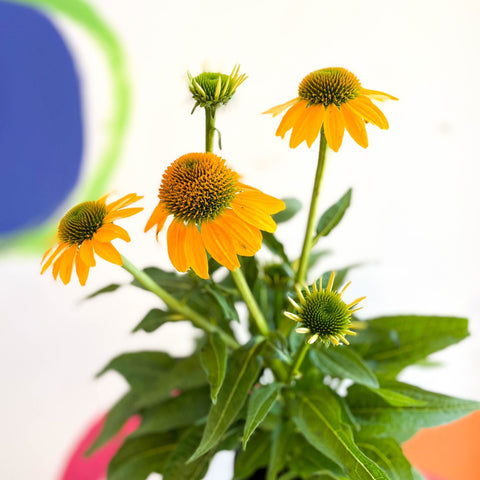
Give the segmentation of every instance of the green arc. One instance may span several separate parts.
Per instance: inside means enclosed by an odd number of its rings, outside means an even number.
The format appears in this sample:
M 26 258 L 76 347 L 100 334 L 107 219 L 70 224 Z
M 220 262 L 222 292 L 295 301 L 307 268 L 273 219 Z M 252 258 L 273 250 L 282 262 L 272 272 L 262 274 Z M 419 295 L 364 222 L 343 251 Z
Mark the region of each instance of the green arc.
M 117 36 L 95 10 L 92 6 L 82 0 L 11 0 L 12 2 L 36 7 L 54 14 L 58 14 L 73 21 L 86 30 L 100 47 L 104 54 L 109 69 L 112 97 L 112 105 L 107 122 L 108 126 L 107 139 L 102 151 L 99 156 L 99 161 L 90 177 L 88 186 L 79 189 L 73 194 L 74 200 L 96 199 L 106 193 L 108 183 L 116 165 L 119 161 L 130 114 L 131 98 L 131 91 L 125 55 Z M 23 231 L 0 240 L 0 247 L 14 247 L 28 253 L 36 253 L 40 250 L 49 246 L 54 237 L 57 221 L 56 212 L 45 224 L 40 227 Z

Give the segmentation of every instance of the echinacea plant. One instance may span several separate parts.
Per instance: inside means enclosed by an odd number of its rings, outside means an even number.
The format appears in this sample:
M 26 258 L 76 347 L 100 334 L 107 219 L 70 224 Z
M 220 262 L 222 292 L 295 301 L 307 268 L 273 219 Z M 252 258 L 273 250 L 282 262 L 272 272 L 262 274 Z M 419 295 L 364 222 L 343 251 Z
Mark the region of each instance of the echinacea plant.
M 226 104 L 246 77 L 235 67 L 231 75 L 205 72 L 195 77 L 189 74 L 189 87 L 197 106 L 205 109 L 205 151 L 183 154 L 166 169 L 158 190 L 159 203 L 147 219 L 145 232 L 155 227 L 157 237 L 166 231 L 168 254 L 175 271 L 166 271 L 154 266 L 142 270 L 122 256 L 110 242 L 118 238 L 130 242 L 130 235 L 113 221 L 141 212 L 142 208 L 129 206 L 142 198 L 132 193 L 108 204 L 104 198 L 75 206 L 60 220 L 56 245 L 45 254 L 42 273 L 52 266 L 53 276 L 69 283 L 74 265 L 81 285 L 85 284 L 90 268 L 96 265 L 94 254 L 122 267 L 133 275 L 132 285 L 152 292 L 161 302 L 133 329 L 151 333 L 172 322 L 189 321 L 200 331 L 193 354 L 178 359 L 158 350 L 127 353 L 114 358 L 101 372 L 115 370 L 127 380 L 130 390 L 112 407 L 91 452 L 108 442 L 134 414 L 142 417 L 139 428 L 129 435 L 109 465 L 108 480 L 144 480 L 153 472 L 161 474 L 164 480 L 196 480 L 204 477 L 215 454 L 223 450 L 234 451 L 234 479 L 415 480 L 422 478 L 402 454 L 401 444 L 420 429 L 448 422 L 479 408 L 479 403 L 430 392 L 396 380 L 399 373 L 406 367 L 468 336 L 466 318 L 404 315 L 362 319 L 356 316 L 364 297 L 349 299 L 346 280 L 350 266 L 309 279 L 311 270 L 323 256 L 315 246 L 339 224 L 351 202 L 351 189 L 320 216 L 317 207 L 328 149 L 338 152 L 346 129 L 358 145 L 367 148 L 366 122 L 387 130 L 388 121 L 372 100 L 397 99 L 382 92 L 364 89 L 353 74 L 342 68 L 325 68 L 308 74 L 300 84 L 297 98 L 267 111 L 275 116 L 287 110 L 276 133 L 283 138 L 291 128 L 290 147 L 295 148 L 305 140 L 310 148 L 319 136 L 319 153 L 306 229 L 299 259 L 289 257 L 275 233 L 277 223 L 289 221 L 301 208 L 297 199 L 279 199 L 243 183 L 223 158 L 213 152 L 216 110 Z M 232 326 L 247 311 L 249 340 L 242 345 Z M 274 255 L 267 263 L 255 257 L 263 243 Z M 117 290 L 117 285 L 102 289 L 98 294 Z

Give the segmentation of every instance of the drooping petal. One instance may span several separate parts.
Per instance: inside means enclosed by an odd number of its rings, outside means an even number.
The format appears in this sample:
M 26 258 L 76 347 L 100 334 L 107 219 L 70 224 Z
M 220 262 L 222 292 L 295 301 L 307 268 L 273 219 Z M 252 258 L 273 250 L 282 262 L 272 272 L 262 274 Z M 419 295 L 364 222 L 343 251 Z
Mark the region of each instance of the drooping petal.
M 368 139 L 364 121 L 359 115 L 348 106 L 348 103 L 341 105 L 341 110 L 343 114 L 344 119 L 346 128 L 349 133 L 354 140 L 358 144 L 364 148 L 367 148 L 368 144 Z
M 259 229 L 241 220 L 232 210 L 228 209 L 215 221 L 221 226 L 223 230 L 228 231 L 231 235 L 235 248 L 236 253 L 243 256 L 253 256 L 261 248 L 262 240 L 262 235 Z
M 93 245 L 92 240 L 86 240 L 84 241 L 83 241 L 79 249 L 79 256 L 82 260 L 84 264 L 90 267 L 96 266 L 96 262 L 94 256 Z
M 340 110 L 336 105 L 332 104 L 327 107 L 326 112 L 324 123 L 324 129 L 327 142 L 330 147 L 336 152 L 338 151 L 342 143 L 345 127 L 345 123 L 342 112 Z
M 389 94 L 379 91 L 362 88 L 360 91 L 360 93 L 367 96 L 379 101 L 383 101 L 388 99 L 391 100 L 397 100 L 399 99 Z
M 163 202 L 159 202 L 152 213 L 145 227 L 144 232 L 146 232 L 151 229 L 155 225 L 157 225 L 157 230 L 156 228 L 157 234 L 162 229 L 167 218 L 169 213 L 165 208 Z
M 187 263 L 195 272 L 198 276 L 204 279 L 209 279 L 208 268 L 208 260 L 203 241 L 196 225 L 192 223 L 187 225 L 185 239 L 185 254 Z
M 276 135 L 284 138 L 286 132 L 292 128 L 295 124 L 298 119 L 302 114 L 307 106 L 307 102 L 303 100 L 294 105 L 287 111 L 282 119 L 276 132 Z
M 184 272 L 189 268 L 185 252 L 185 246 L 186 228 L 182 221 L 173 220 L 168 229 L 167 234 L 168 253 L 170 260 L 177 271 Z
M 57 246 L 57 247 L 47 260 L 45 264 L 43 266 L 41 270 L 41 274 L 43 274 L 48 268 L 51 264 L 55 258 L 57 258 L 59 254 L 63 252 L 68 246 L 66 243 L 62 243 Z M 46 258 L 45 256 L 44 254 L 44 258 Z
M 74 259 L 76 255 L 77 251 L 77 245 L 72 245 L 63 252 L 61 256 L 57 261 L 59 262 L 59 274 L 62 281 L 65 285 L 69 283 L 71 276 L 73 268 Z
M 119 218 L 125 218 L 133 215 L 142 211 L 144 207 L 137 207 L 135 208 L 127 208 L 119 210 L 112 211 L 106 215 L 104 219 L 104 223 L 109 223 Z
M 205 247 L 210 254 L 216 261 L 230 270 L 234 270 L 240 266 L 237 256 L 235 252 L 235 247 L 231 237 L 214 221 L 202 223 L 201 230 L 201 234 Z
M 120 238 L 128 242 L 131 240 L 126 230 L 119 226 L 112 223 L 107 223 L 94 233 L 93 239 L 103 243 L 109 242 L 117 238 Z
M 313 105 L 309 107 L 310 113 L 310 120 L 305 133 L 305 137 L 308 147 L 311 147 L 314 142 L 318 136 L 321 130 L 324 121 L 325 115 L 325 107 L 322 105 Z
M 360 115 L 366 120 L 376 125 L 382 129 L 388 129 L 389 127 L 388 122 L 385 116 L 377 106 L 367 97 L 363 95 L 361 95 L 356 98 L 348 102 L 350 107 L 356 112 Z
M 235 196 L 241 198 L 242 203 L 249 203 L 253 206 L 257 206 L 261 208 L 271 215 L 279 212 L 285 209 L 285 203 L 281 200 L 269 195 L 264 193 L 259 190 L 255 191 L 247 190 L 240 193 Z
M 322 105 L 312 105 L 306 109 L 302 117 L 299 118 L 295 124 L 292 131 L 289 145 L 291 148 L 295 148 L 305 140 L 310 148 L 319 133 L 323 122 L 325 109 Z
M 266 211 L 254 205 L 251 205 L 251 202 L 243 202 L 240 194 L 235 197 L 231 205 L 233 211 L 244 221 L 262 230 L 270 233 L 274 233 L 276 229 L 276 223 Z
M 79 254 L 75 258 L 75 262 L 76 270 L 79 281 L 82 286 L 84 286 L 87 280 L 89 272 L 90 267 L 83 262 Z
M 283 104 L 274 107 L 264 112 L 261 113 L 266 114 L 270 114 L 274 117 L 278 115 L 284 111 L 284 110 L 298 102 L 299 101 L 298 97 Z
M 123 265 L 123 261 L 120 254 L 116 248 L 110 243 L 104 243 L 94 240 L 92 240 L 94 250 L 99 256 L 105 260 L 118 265 Z

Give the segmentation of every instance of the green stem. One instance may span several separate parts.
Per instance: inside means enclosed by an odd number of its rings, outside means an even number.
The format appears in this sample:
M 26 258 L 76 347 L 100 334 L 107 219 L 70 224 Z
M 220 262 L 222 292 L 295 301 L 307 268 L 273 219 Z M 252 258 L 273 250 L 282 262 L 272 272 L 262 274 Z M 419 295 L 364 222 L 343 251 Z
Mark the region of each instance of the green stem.
M 318 199 L 326 161 L 326 155 L 327 145 L 323 127 L 321 128 L 319 153 L 317 167 L 312 194 L 309 213 L 302 251 L 296 276 L 296 283 L 301 283 L 305 282 L 306 278 L 308 263 L 311 250 L 313 243 L 313 235 L 317 213 Z
M 295 355 L 289 376 L 289 381 L 291 382 L 295 377 L 298 373 L 301 365 L 303 361 L 308 350 L 309 344 L 306 342 L 302 344 L 302 347 L 298 349 Z
M 242 296 L 259 331 L 263 336 L 268 337 L 270 333 L 270 331 L 266 321 L 250 289 L 240 267 L 230 272 L 236 284 L 239 291 Z
M 205 152 L 213 152 L 213 148 L 215 131 L 215 112 L 216 112 L 215 108 L 209 107 L 205 107 Z
M 234 349 L 239 347 L 238 342 L 225 331 L 209 322 L 210 321 L 187 306 L 181 303 L 161 287 L 148 275 L 143 271 L 139 269 L 122 256 L 123 264 L 123 268 L 127 271 L 144 287 L 160 298 L 168 307 L 184 316 L 185 318 L 190 320 L 193 324 L 209 333 L 217 332 L 228 346 Z

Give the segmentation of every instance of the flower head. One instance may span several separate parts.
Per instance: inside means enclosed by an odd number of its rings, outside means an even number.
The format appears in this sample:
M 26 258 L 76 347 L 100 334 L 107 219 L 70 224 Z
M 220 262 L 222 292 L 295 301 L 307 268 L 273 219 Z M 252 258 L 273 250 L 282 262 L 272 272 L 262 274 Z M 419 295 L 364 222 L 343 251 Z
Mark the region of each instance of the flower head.
M 369 122 L 383 129 L 389 129 L 388 121 L 379 108 L 370 99 L 381 101 L 387 99 L 397 100 L 397 98 L 382 92 L 363 88 L 355 75 L 343 68 L 325 68 L 311 73 L 302 80 L 298 89 L 298 97 L 283 104 L 272 108 L 264 112 L 276 116 L 288 108 L 275 134 L 283 138 L 291 128 L 290 147 L 295 148 L 305 140 L 309 148 L 314 143 L 323 126 L 326 139 L 328 144 L 334 151 L 338 151 L 342 143 L 345 128 L 355 141 L 365 149 L 368 145 L 368 139 L 364 123 Z
M 240 182 L 238 174 L 229 168 L 223 159 L 212 153 L 189 153 L 175 160 L 165 171 L 159 190 L 159 202 L 147 223 L 145 231 L 150 230 L 155 224 L 157 236 L 163 227 L 168 216 L 174 216 L 167 232 L 168 255 L 173 265 L 179 272 L 186 272 L 190 267 L 202 278 L 209 278 L 208 269 L 207 252 L 218 262 L 232 271 L 240 266 L 237 255 L 252 256 L 260 249 L 262 241 L 261 230 L 274 233 L 276 225 L 271 216 L 285 208 L 284 202 Z
M 236 65 L 230 75 L 220 73 L 204 72 L 193 78 L 188 71 L 189 88 L 196 102 L 194 109 L 198 106 L 205 107 L 211 107 L 216 108 L 218 105 L 225 104 L 231 99 L 239 85 L 248 77 L 244 74 L 239 75 L 239 70 L 240 66 Z
M 143 208 L 124 208 L 144 197 L 132 193 L 106 205 L 107 195 L 96 201 L 89 201 L 78 204 L 66 213 L 59 223 L 57 235 L 57 243 L 45 253 L 42 260 L 43 266 L 41 271 L 42 275 L 53 263 L 52 271 L 55 279 L 59 276 L 65 285 L 70 282 L 74 263 L 81 286 L 85 285 L 91 267 L 95 266 L 94 252 L 105 260 L 119 265 L 123 264 L 122 257 L 111 243 L 114 239 L 119 238 L 128 242 L 130 238 L 126 230 L 112 222 L 117 219 L 131 216 L 143 210 Z
M 312 291 L 306 286 L 303 292 L 296 286 L 299 304 L 289 297 L 290 302 L 296 310 L 296 313 L 284 312 L 284 316 L 302 324 L 295 330 L 299 333 L 304 333 L 311 334 L 307 342 L 311 344 L 319 340 L 327 345 L 331 343 L 334 345 L 339 345 L 340 341 L 348 345 L 349 343 L 345 337 L 347 335 L 355 335 L 357 334 L 349 329 L 352 328 L 351 315 L 363 307 L 356 307 L 365 297 L 359 298 L 348 304 L 341 299 L 342 295 L 350 284 L 349 281 L 340 292 L 332 290 L 335 275 L 332 271 L 326 289 L 322 288 L 322 278 L 319 279 L 318 286 L 316 282 L 312 284 Z

